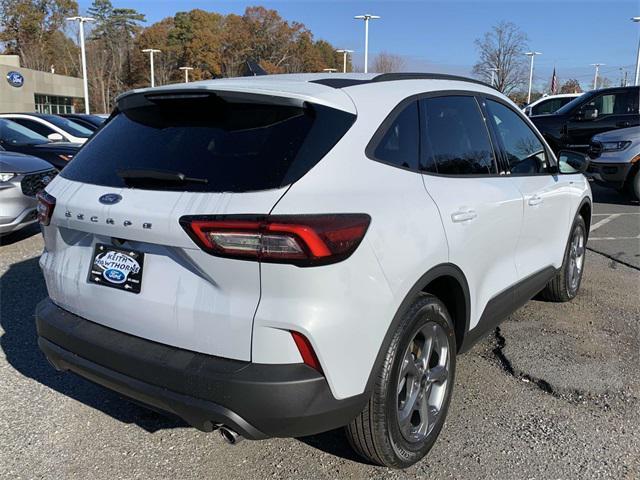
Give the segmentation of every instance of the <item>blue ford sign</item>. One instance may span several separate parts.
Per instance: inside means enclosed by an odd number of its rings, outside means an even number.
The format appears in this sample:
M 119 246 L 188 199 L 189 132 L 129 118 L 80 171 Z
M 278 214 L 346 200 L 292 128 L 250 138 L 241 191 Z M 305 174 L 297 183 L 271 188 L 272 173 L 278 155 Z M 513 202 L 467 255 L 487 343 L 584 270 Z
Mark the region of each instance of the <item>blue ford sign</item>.
M 13 86 L 14 87 L 22 87 L 24 83 L 24 78 L 22 74 L 16 71 L 11 71 L 9 72 L 8 72 L 6 77 L 9 84 Z
M 123 198 L 119 195 L 114 193 L 110 193 L 100 196 L 99 198 L 99 202 L 106 205 L 112 205 L 118 203 Z

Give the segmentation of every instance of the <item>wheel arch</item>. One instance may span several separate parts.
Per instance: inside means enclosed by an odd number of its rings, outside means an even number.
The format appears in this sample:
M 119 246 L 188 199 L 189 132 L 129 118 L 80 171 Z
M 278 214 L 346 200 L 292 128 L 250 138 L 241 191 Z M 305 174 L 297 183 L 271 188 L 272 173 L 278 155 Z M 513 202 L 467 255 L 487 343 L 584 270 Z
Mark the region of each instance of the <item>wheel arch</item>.
M 592 205 L 590 199 L 586 196 L 581 202 L 577 211 L 576 217 L 578 215 L 582 216 L 585 223 L 586 229 L 586 236 L 588 241 L 589 234 L 592 218 Z
M 394 334 L 404 315 L 418 295 L 422 293 L 428 293 L 437 297 L 444 303 L 452 318 L 454 325 L 457 351 L 460 351 L 465 336 L 469 329 L 470 313 L 470 294 L 467 280 L 461 269 L 454 264 L 444 263 L 432 268 L 424 274 L 420 278 L 409 291 L 401 303 L 390 324 L 380 347 L 366 385 L 366 391 L 370 392 L 378 372 L 381 367 Z

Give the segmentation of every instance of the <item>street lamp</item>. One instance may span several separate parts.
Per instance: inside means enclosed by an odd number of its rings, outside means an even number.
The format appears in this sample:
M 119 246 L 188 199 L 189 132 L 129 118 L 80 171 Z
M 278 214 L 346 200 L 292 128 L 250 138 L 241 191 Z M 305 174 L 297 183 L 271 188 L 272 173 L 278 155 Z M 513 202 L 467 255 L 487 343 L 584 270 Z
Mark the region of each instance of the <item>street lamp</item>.
M 343 55 L 343 73 L 346 73 L 347 61 L 347 57 L 349 53 L 353 53 L 353 50 L 343 49 L 339 49 L 335 51 L 338 53 L 342 53 Z
M 184 67 L 179 67 L 179 69 L 184 71 L 185 75 L 185 83 L 188 83 L 189 81 L 189 76 L 188 72 L 191 70 L 193 70 L 193 67 L 183 66 Z
M 373 15 L 369 14 L 365 14 L 363 15 L 359 15 L 354 17 L 354 19 L 364 20 L 365 24 L 365 41 L 364 64 L 364 73 L 368 73 L 368 40 L 369 24 L 369 20 L 380 19 L 380 16 Z
M 150 69 L 151 87 L 155 87 L 154 72 L 154 53 L 161 53 L 161 50 L 157 49 L 150 48 L 148 49 L 143 49 L 142 52 L 145 53 L 149 53 L 150 55 Z
M 489 70 L 491 73 L 491 86 L 494 87 L 495 85 L 495 74 L 501 70 L 498 68 L 489 68 Z
M 540 52 L 532 51 L 530 52 L 526 52 L 525 55 L 530 57 L 530 68 L 529 83 L 527 100 L 527 104 L 529 104 L 531 99 L 532 84 L 533 78 L 534 59 L 536 55 L 541 55 L 542 53 Z
M 640 41 L 639 39 L 638 47 L 635 78 L 635 86 L 640 85 Z M 639 23 L 640 21 L 640 16 L 635 16 L 637 17 L 632 17 L 631 20 L 635 23 Z
M 66 18 L 67 21 L 78 21 L 79 25 L 79 30 L 81 53 L 83 80 L 84 99 L 85 107 L 85 113 L 88 114 L 90 113 L 89 107 L 88 84 L 87 76 L 86 55 L 85 47 L 84 28 L 84 22 L 94 22 L 96 19 L 89 17 L 75 16 Z
M 599 71 L 599 67 L 602 66 L 606 65 L 607 64 L 599 63 L 595 63 L 590 65 L 595 67 L 594 81 L 593 84 L 593 89 L 596 90 L 597 88 Z

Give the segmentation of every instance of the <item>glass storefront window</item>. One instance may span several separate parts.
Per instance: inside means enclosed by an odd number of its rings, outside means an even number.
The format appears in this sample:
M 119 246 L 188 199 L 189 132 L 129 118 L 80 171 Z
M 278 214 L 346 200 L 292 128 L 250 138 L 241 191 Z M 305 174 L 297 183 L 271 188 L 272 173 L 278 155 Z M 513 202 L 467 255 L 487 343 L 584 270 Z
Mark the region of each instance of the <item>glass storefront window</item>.
M 75 113 L 74 102 L 77 103 L 78 99 L 71 97 L 59 96 L 40 94 L 35 94 L 35 105 L 37 113 L 53 114 Z

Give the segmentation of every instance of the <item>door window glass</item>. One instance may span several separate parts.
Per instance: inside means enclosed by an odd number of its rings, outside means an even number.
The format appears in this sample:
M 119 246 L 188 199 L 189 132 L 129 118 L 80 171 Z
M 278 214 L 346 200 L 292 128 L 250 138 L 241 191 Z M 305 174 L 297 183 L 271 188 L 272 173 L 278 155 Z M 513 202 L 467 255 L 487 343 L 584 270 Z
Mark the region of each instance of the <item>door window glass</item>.
M 484 120 L 474 97 L 466 96 L 446 96 L 424 99 L 420 101 L 421 114 L 421 137 L 422 141 L 421 166 L 426 171 L 435 171 L 439 174 L 452 175 L 479 175 L 496 174 L 497 170 L 493 151 Z
M 504 105 L 488 99 L 486 105 L 491 120 L 499 136 L 509 164 L 509 171 L 513 174 L 533 174 L 547 172 L 548 162 L 546 152 L 542 143 L 520 116 Z
M 39 122 L 33 120 L 21 118 L 12 118 L 13 121 L 43 136 L 47 137 L 50 133 L 55 133 L 54 130 Z

